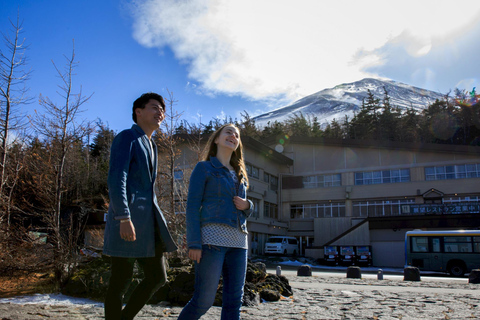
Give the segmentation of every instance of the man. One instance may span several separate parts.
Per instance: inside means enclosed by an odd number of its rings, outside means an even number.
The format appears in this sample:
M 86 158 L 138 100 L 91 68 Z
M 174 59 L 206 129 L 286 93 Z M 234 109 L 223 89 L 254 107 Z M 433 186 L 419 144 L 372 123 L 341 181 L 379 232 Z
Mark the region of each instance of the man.
M 132 319 L 148 301 L 151 297 L 166 281 L 166 268 L 163 253 L 177 250 L 177 248 L 169 232 L 166 221 L 158 205 L 155 192 L 155 183 L 157 171 L 157 151 L 156 146 L 151 140 L 153 132 L 158 129 L 165 116 L 165 104 L 162 96 L 155 93 L 145 93 L 134 102 L 132 117 L 135 123 L 131 129 L 124 130 L 117 135 L 112 143 L 108 179 L 110 203 L 107 218 L 104 241 L 104 255 L 111 256 L 111 275 L 105 301 L 105 318 L 109 320 Z M 143 270 L 145 276 L 142 282 L 137 286 L 126 305 L 122 311 L 123 297 L 132 280 L 135 260 Z

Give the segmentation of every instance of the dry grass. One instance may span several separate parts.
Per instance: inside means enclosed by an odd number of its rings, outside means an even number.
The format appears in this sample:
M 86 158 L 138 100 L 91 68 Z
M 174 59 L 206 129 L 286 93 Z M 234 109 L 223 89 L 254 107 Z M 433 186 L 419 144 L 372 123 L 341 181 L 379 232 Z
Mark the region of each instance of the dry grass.
M 31 295 L 38 293 L 50 293 L 55 291 L 55 287 L 52 273 L 22 272 L 18 271 L 8 276 L 0 275 L 0 298 L 7 298 L 16 296 Z

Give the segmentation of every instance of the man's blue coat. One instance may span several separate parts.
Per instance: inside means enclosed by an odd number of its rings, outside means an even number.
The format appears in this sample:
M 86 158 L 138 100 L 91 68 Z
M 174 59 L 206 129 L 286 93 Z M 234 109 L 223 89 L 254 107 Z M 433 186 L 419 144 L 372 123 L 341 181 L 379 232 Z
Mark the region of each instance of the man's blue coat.
M 139 258 L 155 256 L 155 238 L 154 229 L 156 224 L 167 252 L 175 251 L 177 247 L 171 236 L 165 219 L 158 205 L 155 192 L 155 183 L 157 172 L 157 149 L 153 143 L 154 150 L 152 159 L 150 143 L 148 137 L 136 123 L 131 129 L 124 130 L 117 135 L 112 143 L 108 179 L 108 184 L 110 201 L 105 231 L 103 253 L 110 256 Z M 129 217 L 132 219 L 136 234 L 136 241 L 131 242 L 121 239 L 119 229 L 121 220 Z

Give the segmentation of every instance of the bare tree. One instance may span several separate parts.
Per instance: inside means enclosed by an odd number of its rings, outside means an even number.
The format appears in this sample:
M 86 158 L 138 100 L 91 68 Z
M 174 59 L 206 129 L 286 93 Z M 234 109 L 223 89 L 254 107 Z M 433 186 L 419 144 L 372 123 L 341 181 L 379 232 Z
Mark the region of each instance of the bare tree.
M 183 171 L 179 170 L 177 162 L 181 154 L 179 147 L 183 139 L 175 134 L 179 125 L 181 114 L 174 110 L 174 107 L 178 101 L 174 100 L 173 93 L 168 91 L 169 96 L 166 100 L 166 117 L 161 126 L 154 137 L 159 148 L 159 167 L 157 189 L 158 187 L 161 208 L 169 224 L 169 227 L 173 235 L 178 239 L 185 231 L 185 215 L 176 213 L 185 211 L 186 195 L 184 180 L 177 175 L 183 174 Z
M 7 166 L 9 146 L 8 146 L 12 131 L 22 128 L 24 116 L 17 109 L 19 105 L 30 103 L 33 99 L 27 96 L 28 91 L 26 83 L 30 76 L 31 71 L 26 69 L 26 61 L 25 52 L 27 48 L 25 44 L 25 39 L 21 39 L 22 25 L 17 14 L 17 20 L 15 24 L 10 20 L 12 28 L 12 36 L 2 33 L 4 41 L 5 49 L 0 51 L 0 197 L 2 205 L 6 206 L 4 212 L 10 212 L 9 204 L 11 203 L 10 197 L 15 186 L 16 181 L 8 181 Z M 22 166 L 17 165 L 14 171 L 13 180 L 14 180 Z M 7 213 L 7 224 L 9 224 L 9 216 Z M 6 186 L 10 190 L 5 190 Z
M 65 166 L 68 153 L 76 143 L 81 142 L 91 131 L 91 125 L 88 121 L 78 119 L 81 112 L 81 106 L 91 98 L 91 96 L 83 96 L 81 89 L 77 94 L 72 93 L 74 70 L 76 65 L 74 48 L 71 57 L 64 56 L 67 61 L 65 69 L 61 70 L 52 62 L 61 81 L 58 93 L 63 100 L 62 104 L 57 104 L 47 97 L 40 95 L 39 104 L 44 107 L 45 114 L 36 113 L 31 119 L 31 123 L 36 133 L 46 139 L 52 147 L 52 152 L 55 175 L 54 192 L 52 201 L 53 205 L 46 220 L 53 231 L 56 245 L 54 264 L 57 282 L 61 286 L 75 268 L 75 254 L 73 246 L 77 242 L 70 238 L 78 236 L 71 223 L 75 221 L 74 217 L 69 217 L 67 225 L 68 233 L 62 232 L 61 212 L 62 208 L 62 196 L 65 191 Z

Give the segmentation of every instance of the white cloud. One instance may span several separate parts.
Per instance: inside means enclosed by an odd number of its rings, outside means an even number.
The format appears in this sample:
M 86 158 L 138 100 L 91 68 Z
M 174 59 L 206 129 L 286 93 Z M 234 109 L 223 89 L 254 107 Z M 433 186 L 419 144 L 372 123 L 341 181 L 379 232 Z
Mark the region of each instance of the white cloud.
M 480 1 L 405 0 L 401 2 L 378 0 L 357 1 L 279 0 L 137 0 L 133 9 L 134 23 L 134 38 L 142 45 L 161 49 L 166 46 L 170 47 L 181 62 L 186 64 L 191 79 L 198 84 L 202 92 L 232 94 L 255 100 L 267 100 L 273 98 L 296 99 L 328 87 L 374 75 L 386 75 L 399 81 L 403 78 L 385 72 L 394 57 L 416 63 L 418 59 L 432 54 L 439 45 L 446 45 L 479 19 Z M 434 81 L 438 70 L 419 66 L 409 75 L 411 79 L 421 78 L 425 81 Z M 389 55 L 387 48 L 395 48 L 396 56 Z

